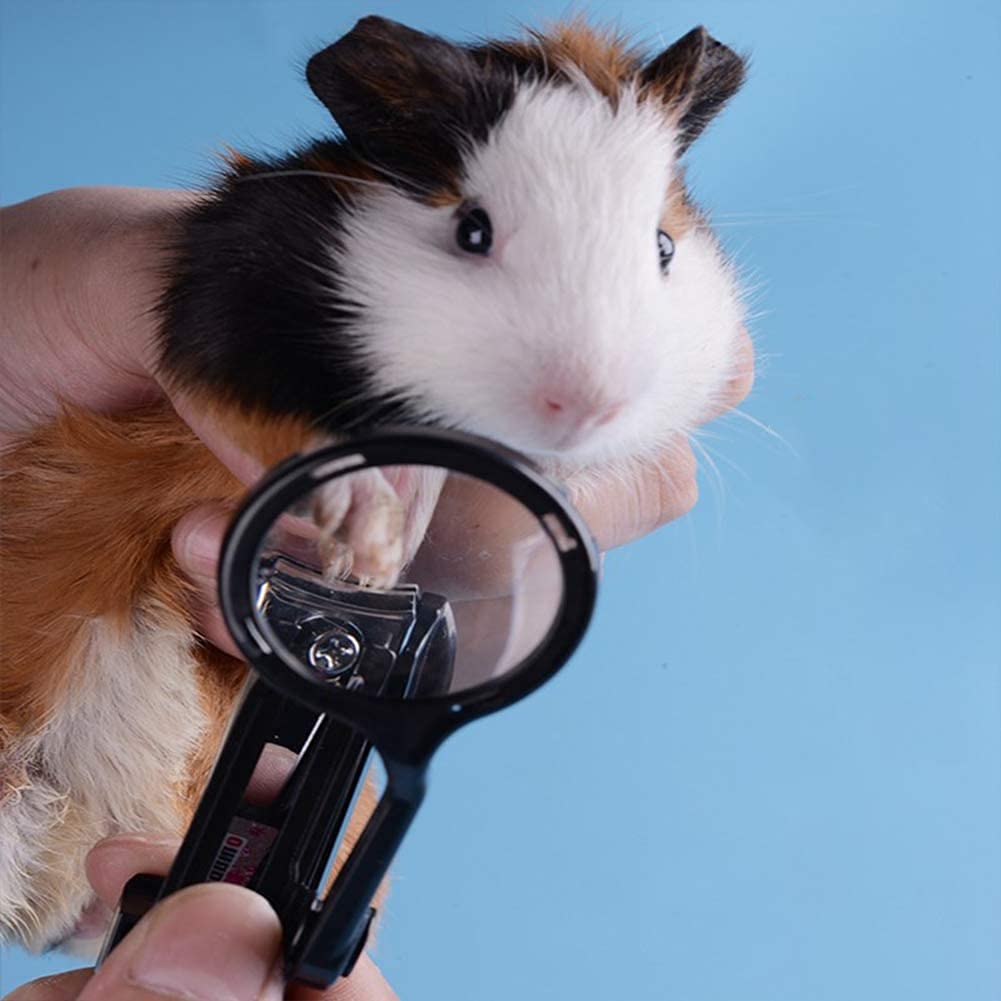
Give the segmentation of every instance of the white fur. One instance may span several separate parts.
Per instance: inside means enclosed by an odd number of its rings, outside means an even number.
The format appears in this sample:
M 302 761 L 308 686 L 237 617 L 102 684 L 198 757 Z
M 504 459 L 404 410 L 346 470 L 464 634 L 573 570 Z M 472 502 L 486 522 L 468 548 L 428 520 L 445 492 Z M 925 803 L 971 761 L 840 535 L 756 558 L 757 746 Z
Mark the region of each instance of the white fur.
M 661 108 L 626 91 L 617 107 L 580 80 L 573 86 L 526 84 L 485 144 L 468 151 L 463 192 L 492 217 L 494 242 L 489 257 L 467 254 L 455 245 L 455 209 L 429 207 L 390 190 L 366 198 L 348 221 L 336 262 L 348 296 L 365 305 L 357 344 L 380 391 L 416 395 L 431 417 L 445 424 L 494 437 L 538 456 L 591 464 L 645 453 L 698 422 L 730 376 L 742 312 L 734 280 L 711 235 L 699 226 L 678 240 L 669 275 L 660 274 L 656 236 L 675 162 L 675 136 Z M 538 400 L 549 395 L 625 405 L 618 417 L 567 445 L 566 430 L 539 409 Z
M 68 901 L 40 927 L 36 920 L 37 909 L 32 899 L 31 878 L 39 869 L 49 864 L 51 852 L 46 849 L 52 826 L 61 822 L 67 808 L 67 794 L 55 788 L 41 777 L 21 787 L 8 791 L 0 807 L 0 844 L 4 845 L 0 858 L 0 940 L 11 938 L 26 940 L 37 947 L 44 944 L 58 932 L 66 928 L 74 910 L 83 906 L 75 901 Z M 36 747 L 34 742 L 12 748 L 11 764 L 19 764 L 18 758 L 34 759 Z
M 172 805 L 176 784 L 184 779 L 185 765 L 202 732 L 205 720 L 193 672 L 190 629 L 165 614 L 139 614 L 127 631 L 99 619 L 83 624 L 67 696 L 44 728 L 11 749 L 8 759 L 24 766 L 28 782 L 0 804 L 0 937 L 17 936 L 36 949 L 69 934 L 92 895 L 83 874 L 83 858 L 97 839 L 119 831 L 179 831 L 180 821 Z M 39 899 L 39 872 L 55 873 L 59 892 Z

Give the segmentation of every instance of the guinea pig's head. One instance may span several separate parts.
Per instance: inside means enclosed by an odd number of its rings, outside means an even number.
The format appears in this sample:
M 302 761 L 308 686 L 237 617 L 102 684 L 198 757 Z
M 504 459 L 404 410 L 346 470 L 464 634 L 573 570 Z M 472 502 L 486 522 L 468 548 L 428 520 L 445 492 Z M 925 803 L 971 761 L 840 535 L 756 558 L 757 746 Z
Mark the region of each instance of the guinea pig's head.
M 461 47 L 378 18 L 369 18 L 309 62 L 307 80 L 367 162 L 396 184 L 367 193 L 346 216 L 336 263 L 346 297 L 359 304 L 360 341 L 377 389 L 388 394 L 404 392 L 433 420 L 496 438 L 537 456 L 556 455 L 584 461 L 641 449 L 699 422 L 732 373 L 743 316 L 733 275 L 706 225 L 686 198 L 678 159 L 744 79 L 744 62 L 699 27 L 651 60 L 578 23 L 522 42 Z
M 301 411 L 334 430 L 370 417 L 435 424 L 484 434 L 545 460 L 583 463 L 644 452 L 703 420 L 735 371 L 743 314 L 734 275 L 703 219 L 687 198 L 678 160 L 743 81 L 744 61 L 699 27 L 653 58 L 577 21 L 524 39 L 462 46 L 372 16 L 308 62 L 307 80 L 345 134 L 343 141 L 321 143 L 280 163 L 237 163 L 222 196 L 196 213 L 187 232 L 187 251 L 168 299 L 165 368 L 280 412 Z

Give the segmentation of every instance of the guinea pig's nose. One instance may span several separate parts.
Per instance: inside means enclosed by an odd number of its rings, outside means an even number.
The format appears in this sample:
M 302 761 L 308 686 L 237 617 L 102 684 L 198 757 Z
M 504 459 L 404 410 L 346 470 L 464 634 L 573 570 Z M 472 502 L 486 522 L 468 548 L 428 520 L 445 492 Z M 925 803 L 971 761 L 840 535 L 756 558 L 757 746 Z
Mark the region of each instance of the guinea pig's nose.
M 622 410 L 625 405 L 625 400 L 610 401 L 605 397 L 590 397 L 569 393 L 544 392 L 540 395 L 543 414 L 551 421 L 565 425 L 579 432 L 603 426 L 611 422 Z

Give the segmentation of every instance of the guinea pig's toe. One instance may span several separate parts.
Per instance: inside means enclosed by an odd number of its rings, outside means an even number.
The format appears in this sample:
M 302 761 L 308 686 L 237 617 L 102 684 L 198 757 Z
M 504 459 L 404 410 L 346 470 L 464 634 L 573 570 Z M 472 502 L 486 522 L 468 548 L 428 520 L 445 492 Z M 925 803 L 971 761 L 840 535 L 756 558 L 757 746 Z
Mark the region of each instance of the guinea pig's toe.
M 358 512 L 358 518 L 352 518 L 349 530 L 350 543 L 355 556 L 355 570 L 359 580 L 372 587 L 385 588 L 394 586 L 402 572 L 404 547 L 403 540 L 405 522 L 404 513 L 397 499 L 382 498 Z
M 316 490 L 313 499 L 313 518 L 316 525 L 328 536 L 333 536 L 338 530 L 346 517 L 352 501 L 352 492 L 350 479 L 336 479 L 324 484 Z
M 352 572 L 355 561 L 354 554 L 350 546 L 333 536 L 324 536 L 319 542 L 319 550 L 325 578 L 332 583 L 346 579 Z

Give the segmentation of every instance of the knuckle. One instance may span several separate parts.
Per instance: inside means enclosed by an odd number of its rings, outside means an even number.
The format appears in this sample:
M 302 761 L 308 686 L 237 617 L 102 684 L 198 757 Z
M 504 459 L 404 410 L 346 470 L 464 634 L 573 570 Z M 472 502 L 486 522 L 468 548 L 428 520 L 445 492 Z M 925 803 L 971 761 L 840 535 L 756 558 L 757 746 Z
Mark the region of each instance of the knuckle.
M 742 402 L 750 393 L 753 388 L 755 377 L 753 357 L 748 359 L 745 366 L 731 381 L 728 395 L 731 406 L 735 406 Z
M 736 368 L 735 373 L 730 379 L 728 388 L 732 406 L 739 404 L 748 396 L 753 386 L 755 378 L 755 357 L 753 344 L 749 335 L 745 330 L 742 335 L 737 351 Z
M 693 471 L 691 475 L 685 477 L 675 483 L 671 500 L 672 517 L 679 517 L 689 512 L 696 506 L 699 496 L 699 490 L 697 480 Z
M 697 503 L 699 492 L 696 475 L 697 471 L 697 462 L 690 446 L 686 440 L 673 450 L 669 466 L 662 469 L 657 479 L 657 491 L 655 508 L 652 520 L 651 529 L 677 518 L 689 512 Z

